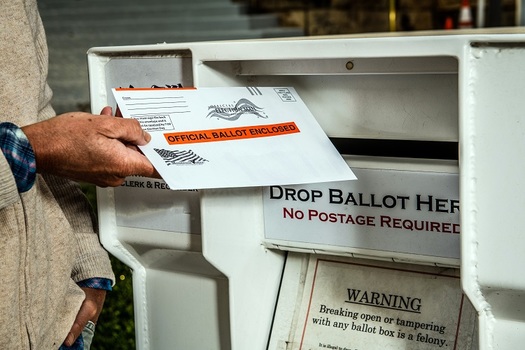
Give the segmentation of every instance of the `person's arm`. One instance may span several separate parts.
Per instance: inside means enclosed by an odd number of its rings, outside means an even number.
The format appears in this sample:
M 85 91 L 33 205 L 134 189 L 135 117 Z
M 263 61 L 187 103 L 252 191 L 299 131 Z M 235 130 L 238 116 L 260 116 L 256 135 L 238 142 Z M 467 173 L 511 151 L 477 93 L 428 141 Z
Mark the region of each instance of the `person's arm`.
M 79 335 L 89 320 L 96 323 L 104 302 L 107 288 L 83 286 L 82 282 L 95 280 L 113 283 L 114 277 L 107 253 L 101 246 L 95 228 L 94 216 L 89 215 L 92 211 L 86 199 L 78 200 L 83 195 L 77 183 L 68 179 L 87 182 L 102 186 L 119 186 L 128 175 L 140 175 L 154 177 L 159 176 L 149 161 L 138 150 L 136 146 L 146 144 L 150 137 L 135 120 L 112 117 L 110 108 L 105 108 L 99 116 L 86 113 L 68 113 L 34 124 L 22 128 L 32 147 L 36 161 L 36 171 L 43 175 L 55 198 L 62 208 L 75 233 L 77 257 L 72 274 L 73 280 L 81 285 L 86 297 L 64 342 L 67 346 L 71 345 Z
M 83 290 L 86 297 L 64 342 L 65 346 L 71 346 L 79 336 L 89 320 L 96 324 L 104 303 L 106 291 L 110 290 L 115 280 L 107 252 L 101 247 L 96 230 L 97 226 L 95 217 L 92 209 L 77 183 L 66 179 L 51 175 L 43 175 L 46 182 L 65 215 L 75 234 L 76 258 L 71 277 Z
M 143 131 L 138 121 L 131 119 L 116 118 L 108 115 L 109 107 L 101 112 L 106 115 L 96 115 L 80 112 L 66 113 L 50 119 L 23 127 L 23 131 L 29 140 L 34 151 L 36 162 L 36 169 L 38 173 L 50 174 L 71 179 L 90 183 L 100 186 L 120 186 L 124 181 L 125 177 L 132 175 L 140 175 L 148 177 L 158 177 L 154 168 L 144 155 L 136 149 L 136 145 L 144 145 L 149 142 L 150 135 Z
M 70 347 L 75 344 L 76 340 L 90 321 L 95 325 L 96 325 L 106 297 L 106 291 L 111 290 L 111 281 L 106 279 L 92 278 L 78 283 L 84 292 L 86 297 L 64 342 L 65 347 Z
M 117 186 L 123 183 L 125 178 L 130 175 L 141 175 L 149 177 L 158 177 L 158 173 L 144 155 L 137 150 L 136 146 L 149 143 L 150 135 L 144 131 L 136 120 L 111 117 L 111 108 L 106 107 L 100 115 L 78 112 L 67 113 L 39 122 L 22 127 L 9 123 L 0 123 L 0 147 L 2 152 L 0 162 L 0 180 L 2 184 L 0 191 L 0 209 L 18 198 L 18 194 L 31 189 L 36 173 L 56 175 L 74 180 L 87 182 L 100 186 Z M 15 193 L 14 184 L 19 188 Z

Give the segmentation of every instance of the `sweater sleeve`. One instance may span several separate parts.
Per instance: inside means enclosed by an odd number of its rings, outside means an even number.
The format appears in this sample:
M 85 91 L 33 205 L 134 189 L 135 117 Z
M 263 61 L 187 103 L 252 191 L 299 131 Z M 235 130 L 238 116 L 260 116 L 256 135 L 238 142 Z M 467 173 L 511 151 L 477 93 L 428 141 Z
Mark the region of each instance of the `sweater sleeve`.
M 58 177 L 49 175 L 45 175 L 44 177 L 52 192 L 65 214 L 75 233 L 77 252 L 77 256 L 72 274 L 73 281 L 77 282 L 91 278 L 105 278 L 111 280 L 113 284 L 115 279 L 107 252 L 103 248 L 100 243 L 98 235 L 96 231 L 96 221 L 94 213 L 86 198 L 82 192 L 78 183 Z
M 7 161 L 2 152 L 0 152 L 0 209 L 4 208 L 13 203 L 16 202 L 19 198 L 16 182 L 12 173 L 9 165 Z

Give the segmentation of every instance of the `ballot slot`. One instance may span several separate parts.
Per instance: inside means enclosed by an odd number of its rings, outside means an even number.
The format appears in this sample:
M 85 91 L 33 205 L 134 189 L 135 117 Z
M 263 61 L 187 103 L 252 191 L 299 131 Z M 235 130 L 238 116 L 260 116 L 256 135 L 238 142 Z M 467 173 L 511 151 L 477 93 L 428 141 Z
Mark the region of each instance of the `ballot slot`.
M 447 56 L 440 57 L 421 57 L 382 59 L 377 58 L 341 59 L 334 58 L 283 60 L 215 61 L 209 60 L 203 61 L 199 71 L 199 84 L 203 86 L 293 86 L 329 137 L 336 138 L 347 138 L 389 140 L 409 140 L 458 142 L 458 86 L 457 59 Z M 350 71 L 346 66 L 351 62 L 353 67 Z
M 459 155 L 459 143 L 452 141 L 430 141 L 408 140 L 365 139 L 332 137 L 331 140 L 335 147 L 341 154 L 362 156 L 419 159 L 445 160 L 458 161 Z

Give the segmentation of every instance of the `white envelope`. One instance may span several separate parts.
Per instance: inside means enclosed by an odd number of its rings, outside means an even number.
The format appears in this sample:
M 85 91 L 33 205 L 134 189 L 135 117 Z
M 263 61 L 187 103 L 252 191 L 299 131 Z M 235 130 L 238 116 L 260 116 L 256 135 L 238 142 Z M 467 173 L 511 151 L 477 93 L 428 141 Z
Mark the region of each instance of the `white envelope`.
M 218 88 L 179 89 L 114 89 L 113 93 L 123 117 L 137 119 L 152 136 L 150 143 L 140 148 L 152 163 L 171 189 L 194 189 L 262 186 L 340 181 L 357 179 L 293 88 L 289 87 L 222 87 Z

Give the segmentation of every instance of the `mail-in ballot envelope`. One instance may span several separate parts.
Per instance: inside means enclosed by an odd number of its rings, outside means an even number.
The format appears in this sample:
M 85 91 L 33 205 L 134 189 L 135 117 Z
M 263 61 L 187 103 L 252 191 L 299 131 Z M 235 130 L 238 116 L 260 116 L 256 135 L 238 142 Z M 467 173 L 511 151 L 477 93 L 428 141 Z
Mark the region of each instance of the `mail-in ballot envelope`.
M 148 145 L 140 147 L 171 189 L 194 189 L 240 187 L 311 183 L 354 180 L 355 176 L 294 89 L 290 87 L 225 87 L 219 88 L 175 89 L 149 89 L 123 88 L 112 90 L 123 117 L 137 119 L 145 130 L 153 137 Z

